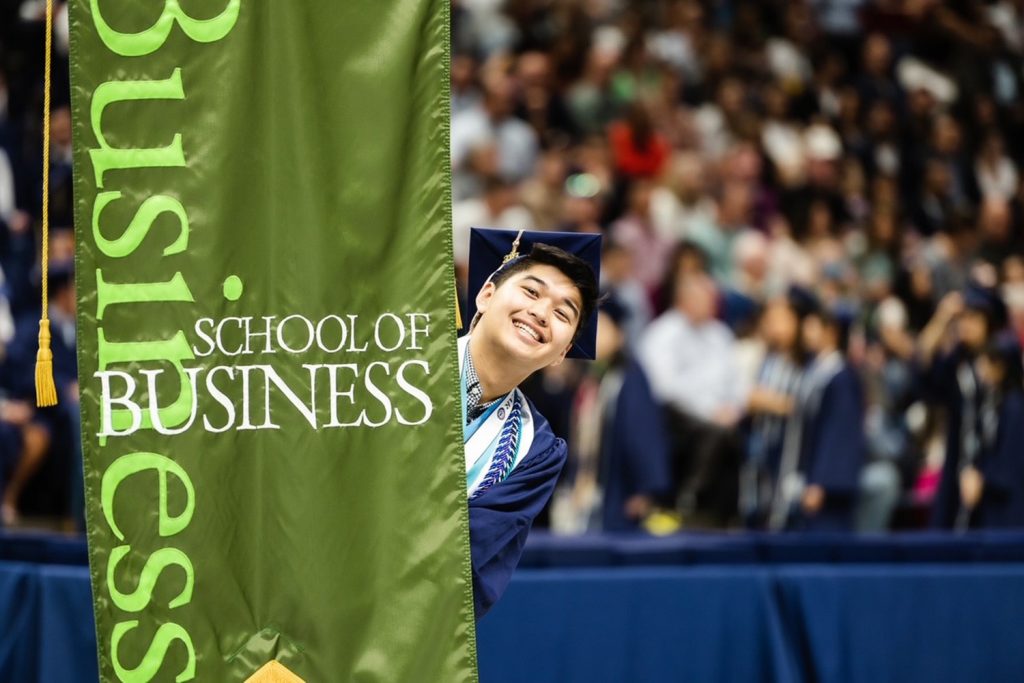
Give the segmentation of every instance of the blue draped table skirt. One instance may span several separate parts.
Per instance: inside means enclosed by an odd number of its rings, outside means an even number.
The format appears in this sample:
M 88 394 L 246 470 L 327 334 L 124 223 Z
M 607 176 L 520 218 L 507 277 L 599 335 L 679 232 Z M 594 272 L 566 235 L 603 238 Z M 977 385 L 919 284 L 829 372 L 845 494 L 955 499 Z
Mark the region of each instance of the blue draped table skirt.
M 747 536 L 682 536 L 663 539 L 604 537 L 568 540 L 536 535 L 505 597 L 478 626 L 481 683 L 667 683 L 716 681 L 820 683 L 1024 681 L 1024 536 L 1009 534 L 952 538 L 928 535 L 866 539 Z M 78 540 L 0 535 L 0 683 L 96 683 L 96 645 L 84 545 Z

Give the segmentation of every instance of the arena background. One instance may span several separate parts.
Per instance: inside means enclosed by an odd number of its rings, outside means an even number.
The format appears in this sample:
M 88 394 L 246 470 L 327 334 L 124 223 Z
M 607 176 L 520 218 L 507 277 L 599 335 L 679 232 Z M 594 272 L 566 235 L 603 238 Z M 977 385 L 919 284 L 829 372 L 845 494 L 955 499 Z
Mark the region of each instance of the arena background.
M 1014 681 L 1024 676 L 1024 656 L 1016 640 L 1024 579 L 1024 403 L 1019 368 L 1024 312 L 1024 2 L 1000 1 L 456 0 L 452 7 L 452 134 L 454 256 L 464 286 L 469 228 L 478 225 L 604 233 L 602 355 L 597 364 L 568 363 L 532 379 L 528 392 L 571 448 L 570 464 L 506 597 L 479 626 L 482 681 Z M 33 408 L 32 381 L 39 310 L 44 2 L 2 0 L 0 10 L 0 479 L 4 531 L 0 532 L 0 681 L 95 681 L 95 650 L 81 514 L 81 465 L 75 379 L 65 377 L 59 411 Z M 65 348 L 74 348 L 71 140 L 65 4 L 57 2 L 50 147 L 50 312 Z M 848 402 L 800 394 L 818 355 L 813 320 L 835 331 Z M 973 367 L 976 389 L 968 397 L 957 368 Z M 784 492 L 795 474 L 804 486 L 791 498 Z

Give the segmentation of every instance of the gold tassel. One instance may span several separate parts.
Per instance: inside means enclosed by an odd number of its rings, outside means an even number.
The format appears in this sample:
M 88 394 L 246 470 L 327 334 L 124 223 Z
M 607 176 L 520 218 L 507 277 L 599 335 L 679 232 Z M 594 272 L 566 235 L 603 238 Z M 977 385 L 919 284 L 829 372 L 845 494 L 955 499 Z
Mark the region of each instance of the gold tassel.
M 38 340 L 39 344 L 35 372 L 36 402 L 38 407 L 49 407 L 57 404 L 56 388 L 53 376 L 53 358 L 51 348 L 51 337 L 49 319 L 41 319 Z
M 43 175 L 41 277 L 42 299 L 37 358 L 35 370 L 36 403 L 40 408 L 57 405 L 57 397 L 53 373 L 53 357 L 51 349 L 51 335 L 48 314 L 48 234 L 49 224 L 48 205 L 49 201 L 50 117 L 51 63 L 53 5 L 52 0 L 46 0 L 46 34 L 45 47 L 43 133 Z

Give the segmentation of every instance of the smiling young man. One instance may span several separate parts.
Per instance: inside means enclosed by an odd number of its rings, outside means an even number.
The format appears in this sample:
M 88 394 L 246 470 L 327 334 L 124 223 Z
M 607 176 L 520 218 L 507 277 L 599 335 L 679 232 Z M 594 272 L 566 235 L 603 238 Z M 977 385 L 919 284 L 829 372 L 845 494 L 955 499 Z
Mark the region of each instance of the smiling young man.
M 520 558 L 528 532 L 551 495 L 566 458 L 566 443 L 554 435 L 546 421 L 517 387 L 536 370 L 562 362 L 568 356 L 593 358 L 598 283 L 596 262 L 600 252 L 598 236 L 557 233 L 530 233 L 474 229 L 472 233 L 470 285 L 479 291 L 471 304 L 472 320 L 469 333 L 458 341 L 469 503 L 474 595 L 477 619 L 481 618 L 502 595 Z M 481 273 L 490 274 L 480 287 Z

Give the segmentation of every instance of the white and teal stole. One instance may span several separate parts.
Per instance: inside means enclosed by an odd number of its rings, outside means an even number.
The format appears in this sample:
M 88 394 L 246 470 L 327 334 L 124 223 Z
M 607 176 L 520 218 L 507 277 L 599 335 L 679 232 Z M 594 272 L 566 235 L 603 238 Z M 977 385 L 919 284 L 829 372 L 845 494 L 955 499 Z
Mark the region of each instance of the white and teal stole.
M 479 495 L 508 476 L 528 453 L 534 439 L 534 425 L 532 413 L 526 398 L 517 387 L 501 399 L 495 401 L 478 417 L 466 425 L 467 389 L 465 370 L 465 360 L 468 353 L 469 334 L 458 340 L 460 387 L 468 494 L 471 499 Z M 512 466 L 502 466 L 510 460 Z

